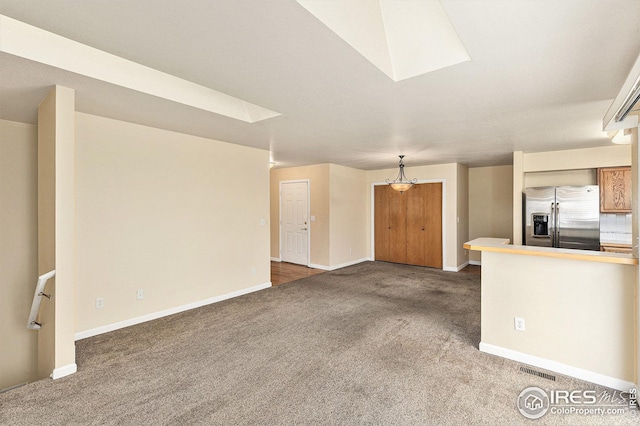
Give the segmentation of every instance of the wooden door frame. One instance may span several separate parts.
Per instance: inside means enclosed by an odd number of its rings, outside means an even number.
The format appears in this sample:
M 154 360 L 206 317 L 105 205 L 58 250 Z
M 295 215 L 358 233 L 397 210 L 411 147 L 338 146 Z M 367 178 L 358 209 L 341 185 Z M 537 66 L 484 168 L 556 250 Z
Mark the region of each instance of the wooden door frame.
M 311 253 L 310 249 L 311 243 L 311 236 L 310 203 L 310 179 L 297 179 L 291 180 L 279 181 L 279 228 L 278 232 L 279 248 L 279 261 L 282 262 L 282 211 L 283 213 L 282 204 L 282 184 L 299 183 L 306 183 L 307 187 L 307 220 L 308 224 L 307 229 L 307 267 L 311 264 L 311 259 L 310 261 Z
M 442 209 L 441 213 L 442 221 L 442 270 L 447 270 L 446 263 L 446 214 L 445 216 L 446 208 L 446 179 L 427 179 L 423 180 L 418 180 L 416 184 L 431 183 L 442 183 Z M 371 248 L 370 246 L 371 254 L 371 260 L 375 260 L 375 192 L 374 187 L 376 186 L 389 185 L 385 182 L 372 182 L 371 187 L 370 214 L 371 226 L 370 232 Z

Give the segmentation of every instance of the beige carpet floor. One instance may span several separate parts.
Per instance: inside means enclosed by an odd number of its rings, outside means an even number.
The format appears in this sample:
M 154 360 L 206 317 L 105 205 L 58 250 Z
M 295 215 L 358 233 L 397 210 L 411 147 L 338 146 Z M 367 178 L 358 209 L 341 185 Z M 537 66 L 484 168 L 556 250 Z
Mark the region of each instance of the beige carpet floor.
M 638 419 L 628 416 L 546 415 L 537 421 L 524 418 L 516 408 L 517 395 L 529 385 L 546 389 L 593 390 L 599 393 L 613 391 L 560 375 L 553 381 L 521 372 L 518 363 L 479 352 L 480 328 L 480 276 L 378 262 L 369 262 L 314 276 L 248 295 L 76 342 L 78 373 L 58 380 L 43 380 L 0 394 L 0 425 L 268 425 L 291 424 L 481 424 L 494 425 L 541 424 L 638 424 Z

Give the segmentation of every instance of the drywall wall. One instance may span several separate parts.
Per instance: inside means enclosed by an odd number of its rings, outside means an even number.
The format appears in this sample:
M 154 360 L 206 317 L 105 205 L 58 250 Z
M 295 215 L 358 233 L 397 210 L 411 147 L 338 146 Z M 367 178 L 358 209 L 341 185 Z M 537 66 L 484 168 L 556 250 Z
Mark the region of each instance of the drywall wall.
M 443 181 L 443 187 L 444 208 L 443 223 L 444 237 L 443 242 L 443 269 L 453 271 L 464 265 L 464 260 L 459 258 L 461 244 L 459 244 L 457 219 L 458 215 L 458 166 L 454 163 L 438 165 L 411 167 L 405 167 L 405 173 L 409 179 L 415 178 L 421 181 Z M 370 213 L 368 219 L 368 225 L 371 230 L 372 191 L 375 184 L 384 184 L 386 178 L 394 179 L 397 175 L 398 169 L 373 170 L 368 172 L 369 190 L 368 209 Z
M 558 171 L 540 172 L 533 172 L 525 173 L 524 180 L 524 184 L 525 188 L 551 186 L 574 186 L 597 185 L 597 169 L 591 169 L 565 170 Z
M 270 173 L 270 210 L 272 219 L 270 226 L 271 243 L 270 248 L 271 258 L 280 260 L 280 237 L 279 232 L 280 204 L 280 196 L 279 192 L 280 182 L 300 180 L 309 180 L 310 204 L 309 216 L 314 216 L 316 221 L 310 221 L 310 244 L 309 263 L 317 265 L 330 266 L 330 209 L 329 205 L 330 201 L 329 180 L 330 164 L 321 164 L 316 165 L 278 169 L 272 169 Z
M 457 163 L 457 206 L 457 242 L 456 246 L 457 250 L 457 268 L 460 269 L 468 265 L 469 261 L 469 252 L 463 246 L 465 242 L 469 241 L 469 176 L 468 167 Z
M 76 248 L 75 219 L 75 90 L 55 85 L 38 107 L 38 271 L 39 275 L 55 270 L 55 277 L 49 280 L 44 291 L 51 296 L 50 300 L 46 300 L 41 304 L 39 317 L 42 327 L 38 332 L 38 374 L 40 378 L 50 376 L 55 379 L 74 373 L 77 368 L 75 362 L 75 281 L 76 263 L 75 252 Z
M 620 381 L 633 383 L 636 379 L 635 366 L 636 319 L 634 306 L 637 295 L 637 266 L 490 252 L 484 251 L 482 261 L 481 350 L 484 344 L 502 349 L 505 354 L 516 352 L 552 362 L 539 367 L 551 369 L 554 362 Z M 524 318 L 526 331 L 515 331 L 514 317 Z M 571 371 L 559 371 L 567 374 Z
M 512 219 L 512 243 L 515 245 L 519 245 L 523 244 L 523 229 L 522 225 L 523 205 L 523 192 L 525 188 L 524 183 L 524 153 L 521 151 L 515 151 L 513 154 L 513 170 L 512 183 L 513 187 L 512 202 L 512 210 L 513 214 Z
M 366 259 L 369 255 L 369 233 L 366 220 L 367 211 L 367 175 L 365 171 L 332 164 L 319 164 L 321 165 L 304 166 L 271 170 L 270 190 L 271 198 L 270 202 L 272 219 L 271 226 L 271 258 L 280 260 L 280 195 L 279 190 L 281 182 L 301 180 L 308 180 L 310 187 L 310 215 L 316 219 L 310 222 L 310 253 L 309 262 L 310 266 L 326 269 L 330 269 Z
M 269 152 L 76 112 L 77 171 L 77 275 L 76 332 L 84 334 L 108 325 L 157 313 L 268 284 L 270 279 L 269 244 Z M 104 298 L 104 308 L 96 310 L 96 298 Z M 137 290 L 143 290 L 143 300 L 136 300 Z
M 512 201 L 513 175 L 513 166 L 507 165 L 505 166 L 497 166 L 473 168 L 469 168 L 469 240 L 484 237 L 509 238 L 512 242 L 512 228 L 513 206 Z M 481 259 L 480 253 L 476 251 L 470 251 L 470 263 L 479 264 Z
M 370 235 L 366 219 L 368 213 L 367 208 L 368 194 L 367 175 L 366 171 L 330 164 L 330 255 L 330 267 L 334 267 L 369 258 Z
M 563 170 L 589 169 L 601 167 L 627 166 L 631 165 L 631 149 L 630 145 L 618 145 L 612 144 L 608 146 L 600 147 L 568 150 L 540 152 L 536 153 L 525 153 L 524 158 L 523 173 L 533 172 Z
M 0 120 L 0 281 L 2 285 L 2 296 L 0 300 L 0 367 L 0 390 L 37 380 L 37 332 L 26 328 L 28 318 L 38 275 L 37 236 L 37 127 L 33 125 Z
M 638 140 L 639 130 L 637 127 L 632 129 L 631 134 L 632 162 L 632 194 L 635 194 L 632 198 L 632 245 L 633 255 L 637 258 L 639 249 L 638 244 L 639 238 L 640 221 L 638 205 L 638 200 L 640 192 L 639 178 L 640 179 L 638 168 L 640 163 Z M 640 272 L 639 272 L 635 283 L 636 291 L 636 299 L 635 303 L 636 315 L 636 380 L 636 386 L 640 385 L 640 294 Z

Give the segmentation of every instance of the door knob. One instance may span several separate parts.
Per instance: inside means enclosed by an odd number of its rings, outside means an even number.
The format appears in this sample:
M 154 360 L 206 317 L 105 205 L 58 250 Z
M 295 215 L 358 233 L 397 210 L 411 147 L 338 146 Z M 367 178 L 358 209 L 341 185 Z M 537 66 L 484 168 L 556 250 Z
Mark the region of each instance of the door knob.
M 306 231 L 307 229 L 308 228 L 303 228 L 300 230 Z

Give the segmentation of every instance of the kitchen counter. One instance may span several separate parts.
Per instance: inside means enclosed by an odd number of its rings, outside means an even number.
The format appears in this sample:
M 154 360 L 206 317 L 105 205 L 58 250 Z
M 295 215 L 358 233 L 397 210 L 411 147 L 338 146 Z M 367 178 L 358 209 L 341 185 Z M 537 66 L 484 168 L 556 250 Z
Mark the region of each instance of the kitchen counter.
M 636 341 L 638 282 L 638 260 L 631 255 L 605 252 L 516 245 L 508 245 L 509 240 L 502 238 L 479 238 L 463 244 L 466 249 L 481 251 L 481 332 L 480 351 L 620 390 L 632 389 L 636 380 Z
M 586 250 L 566 249 L 546 247 L 511 245 L 508 244 L 509 240 L 502 238 L 478 238 L 464 244 L 464 248 L 483 252 L 495 252 L 524 255 L 579 260 L 594 262 L 634 265 L 638 265 L 638 259 L 629 254 L 605 252 Z

